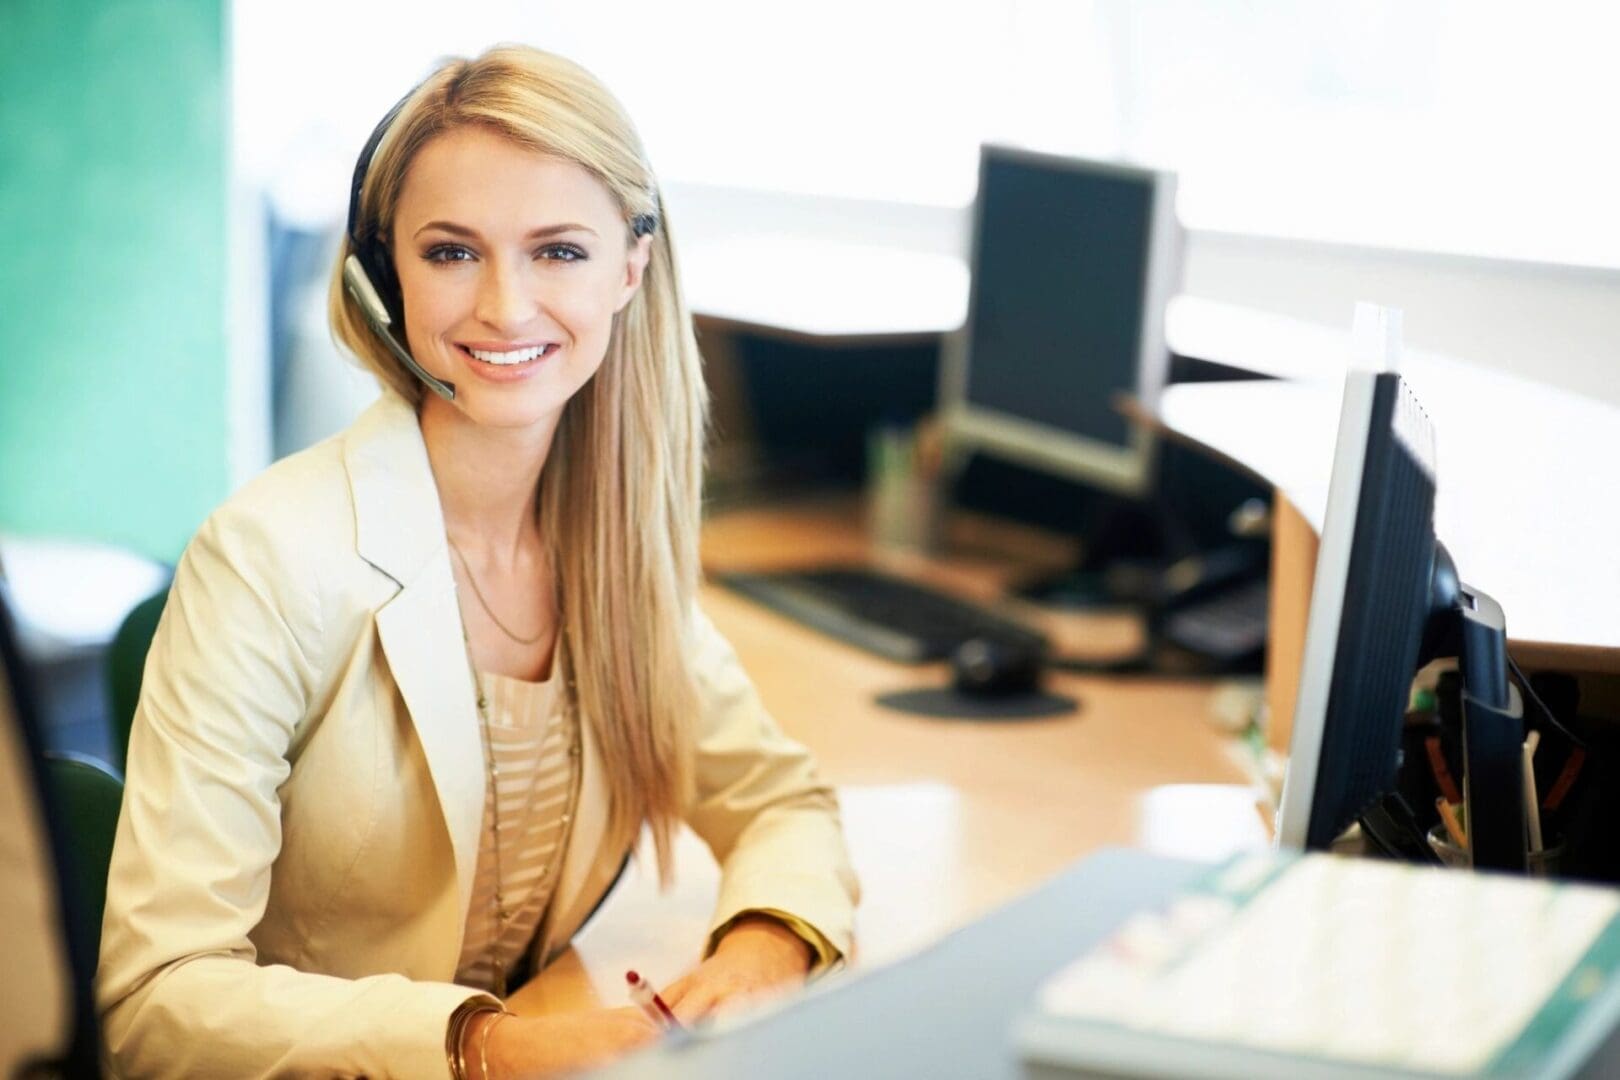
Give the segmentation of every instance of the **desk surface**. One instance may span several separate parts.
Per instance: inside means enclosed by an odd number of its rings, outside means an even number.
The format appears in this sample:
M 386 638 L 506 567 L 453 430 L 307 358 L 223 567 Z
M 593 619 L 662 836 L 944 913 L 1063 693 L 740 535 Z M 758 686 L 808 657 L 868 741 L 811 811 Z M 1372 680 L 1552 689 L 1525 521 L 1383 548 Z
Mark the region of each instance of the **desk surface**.
M 1268 836 L 1238 745 L 1211 722 L 1212 687 L 1208 683 L 1053 674 L 1048 685 L 1082 700 L 1081 712 L 1065 719 L 998 724 L 936 721 L 890 712 L 873 702 L 879 692 L 944 681 L 943 665 L 906 667 L 860 652 L 713 586 L 702 598 L 711 617 L 733 643 L 781 727 L 815 751 L 825 774 L 840 789 L 846 832 L 864 894 L 857 918 L 857 967 L 873 966 L 910 953 L 1025 892 L 1097 848 L 1114 845 L 1207 859 L 1266 844 Z M 702 844 L 688 833 L 679 842 L 677 885 L 661 897 L 649 868 L 637 865 L 563 957 L 512 997 L 519 1012 L 552 1012 L 624 1003 L 623 972 L 633 965 L 657 983 L 670 981 L 697 961 L 718 875 Z M 1030 535 L 992 535 L 968 521 L 952 535 L 957 555 L 944 559 L 871 552 L 846 505 L 728 513 L 705 526 L 705 560 L 712 570 L 867 557 L 987 596 L 1022 566 L 1063 563 L 1067 549 Z
M 1410 349 L 1400 369 L 1434 423 L 1438 456 L 1436 532 L 1451 553 L 1463 579 L 1496 598 L 1505 610 L 1510 639 L 1540 661 L 1596 671 L 1620 670 L 1620 559 L 1615 556 L 1615 538 L 1620 535 L 1620 409 L 1548 386 Z M 1245 467 L 1282 491 L 1319 533 L 1325 512 L 1343 380 L 1306 382 L 1250 382 L 1172 386 L 1160 398 L 1157 417 L 1166 427 Z

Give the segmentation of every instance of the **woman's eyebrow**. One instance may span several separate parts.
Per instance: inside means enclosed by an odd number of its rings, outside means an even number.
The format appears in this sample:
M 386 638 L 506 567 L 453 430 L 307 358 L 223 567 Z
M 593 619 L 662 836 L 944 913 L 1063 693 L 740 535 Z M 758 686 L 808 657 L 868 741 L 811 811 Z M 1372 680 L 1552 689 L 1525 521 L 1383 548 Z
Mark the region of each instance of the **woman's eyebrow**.
M 583 232 L 597 237 L 597 231 L 583 224 L 571 223 L 565 223 L 533 229 L 528 235 L 527 239 L 540 239 L 571 232 Z
M 576 223 L 561 223 L 535 228 L 526 235 L 526 239 L 532 240 L 546 238 L 570 232 L 584 232 L 596 237 L 598 232 L 588 226 Z M 415 235 L 434 229 L 468 239 L 481 239 L 480 234 L 474 229 L 448 221 L 436 220 L 427 223 L 418 230 Z

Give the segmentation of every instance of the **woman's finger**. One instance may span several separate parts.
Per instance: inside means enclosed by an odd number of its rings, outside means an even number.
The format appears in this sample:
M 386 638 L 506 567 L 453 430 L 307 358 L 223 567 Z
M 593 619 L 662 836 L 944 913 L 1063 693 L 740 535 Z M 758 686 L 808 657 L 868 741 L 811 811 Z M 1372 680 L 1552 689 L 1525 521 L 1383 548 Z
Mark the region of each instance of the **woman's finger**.
M 689 973 L 663 989 L 659 994 L 672 1009 L 685 997 L 693 984 L 694 976 Z
M 712 1012 L 716 1003 L 716 997 L 712 986 L 705 983 L 699 983 L 688 990 L 678 1005 L 670 1001 L 671 1008 L 683 1024 L 690 1024 L 702 1019 Z

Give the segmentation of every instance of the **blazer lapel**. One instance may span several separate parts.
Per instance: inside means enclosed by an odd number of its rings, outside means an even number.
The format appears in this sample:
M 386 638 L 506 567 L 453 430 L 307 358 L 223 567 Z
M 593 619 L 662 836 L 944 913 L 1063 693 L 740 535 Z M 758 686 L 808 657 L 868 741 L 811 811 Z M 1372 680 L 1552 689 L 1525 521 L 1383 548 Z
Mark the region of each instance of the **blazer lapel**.
M 461 919 L 465 921 L 476 865 L 485 801 L 484 757 L 478 731 L 475 693 L 449 561 L 440 501 L 414 410 L 397 395 L 388 392 L 362 416 L 346 437 L 345 456 L 356 512 L 357 553 L 401 585 L 400 591 L 375 614 L 380 642 L 428 763 L 453 850 L 458 883 Z

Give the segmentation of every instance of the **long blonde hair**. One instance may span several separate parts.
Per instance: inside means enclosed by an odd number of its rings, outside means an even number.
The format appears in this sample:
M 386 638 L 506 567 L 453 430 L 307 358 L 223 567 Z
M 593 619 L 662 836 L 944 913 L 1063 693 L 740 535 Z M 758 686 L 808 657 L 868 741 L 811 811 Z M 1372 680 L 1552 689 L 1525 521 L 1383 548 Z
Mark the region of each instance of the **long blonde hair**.
M 602 747 L 611 800 L 607 839 L 629 846 L 644 822 L 651 826 L 661 879 L 670 880 L 673 835 L 690 794 L 697 689 L 688 661 L 699 567 L 697 544 L 707 400 L 695 338 L 680 287 L 670 225 L 639 138 L 623 108 L 592 75 L 566 59 L 528 47 L 504 45 L 469 60 L 448 60 L 409 96 L 377 148 L 362 188 L 360 215 L 387 238 L 407 170 L 420 149 L 445 130 L 471 125 L 485 127 L 528 149 L 577 163 L 597 177 L 615 197 L 629 222 L 648 214 L 655 224 L 649 261 L 640 289 L 618 315 L 602 368 L 566 407 L 540 480 L 541 527 L 557 568 L 561 643 L 579 703 Z M 373 334 L 342 282 L 342 263 L 353 249 L 346 235 L 332 277 L 328 307 L 335 336 L 391 390 L 417 405 L 425 388 Z

